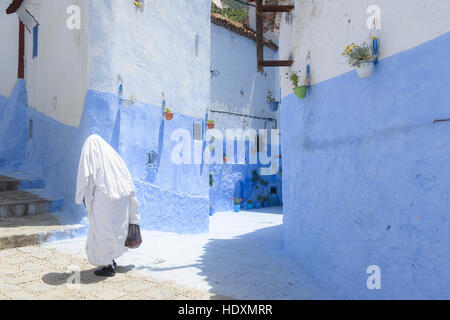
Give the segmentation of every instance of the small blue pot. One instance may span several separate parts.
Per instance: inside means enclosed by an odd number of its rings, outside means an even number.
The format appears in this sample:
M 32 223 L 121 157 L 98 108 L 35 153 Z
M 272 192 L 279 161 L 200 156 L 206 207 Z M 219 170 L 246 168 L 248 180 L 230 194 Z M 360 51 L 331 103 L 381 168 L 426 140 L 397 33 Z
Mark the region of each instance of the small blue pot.
M 261 203 L 255 203 L 254 206 L 255 209 L 260 209 L 261 207 Z
M 234 205 L 234 212 L 240 212 L 241 207 L 239 203 L 238 205 Z
M 251 204 L 247 203 L 246 206 L 247 211 L 248 210 L 252 210 L 253 208 L 253 204 Z
M 263 207 L 265 208 L 269 207 L 269 202 L 267 201 L 265 202 L 263 202 Z
M 213 216 L 213 215 L 215 212 L 213 208 L 211 206 L 209 209 L 209 215 L 212 216 Z
M 276 112 L 278 110 L 279 106 L 279 102 L 270 102 L 269 105 L 270 110 L 274 112 Z

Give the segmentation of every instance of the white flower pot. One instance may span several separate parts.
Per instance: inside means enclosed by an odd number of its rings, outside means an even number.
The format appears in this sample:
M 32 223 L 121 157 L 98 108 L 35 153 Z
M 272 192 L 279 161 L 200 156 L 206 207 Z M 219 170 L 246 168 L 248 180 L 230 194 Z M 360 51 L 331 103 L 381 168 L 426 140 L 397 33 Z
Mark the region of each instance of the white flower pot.
M 356 67 L 356 70 L 360 78 L 369 78 L 371 75 L 373 71 L 374 67 L 374 63 L 372 62 L 362 62 L 364 63 L 360 63 L 360 67 Z

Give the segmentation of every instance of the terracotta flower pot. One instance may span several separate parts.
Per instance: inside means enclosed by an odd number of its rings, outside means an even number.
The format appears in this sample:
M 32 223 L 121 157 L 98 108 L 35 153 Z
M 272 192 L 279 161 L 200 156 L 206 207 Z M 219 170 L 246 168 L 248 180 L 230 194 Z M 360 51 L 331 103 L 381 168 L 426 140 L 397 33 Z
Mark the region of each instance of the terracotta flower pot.
M 174 114 L 171 112 L 166 112 L 165 115 L 166 120 L 170 121 L 171 120 L 173 119 Z
M 208 129 L 212 130 L 213 128 L 214 130 L 215 124 L 215 123 L 208 123 Z

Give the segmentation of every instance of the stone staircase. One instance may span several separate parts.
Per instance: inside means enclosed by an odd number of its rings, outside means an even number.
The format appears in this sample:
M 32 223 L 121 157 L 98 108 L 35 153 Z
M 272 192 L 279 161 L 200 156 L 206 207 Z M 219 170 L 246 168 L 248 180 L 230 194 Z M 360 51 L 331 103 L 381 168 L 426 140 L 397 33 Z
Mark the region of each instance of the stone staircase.
M 36 245 L 50 241 L 73 237 L 86 227 L 82 225 L 64 224 L 61 218 L 60 218 L 64 203 L 63 199 L 59 199 L 48 195 L 50 193 L 45 188 L 45 181 L 38 179 L 25 179 L 14 177 L 0 175 L 0 250 L 25 246 Z

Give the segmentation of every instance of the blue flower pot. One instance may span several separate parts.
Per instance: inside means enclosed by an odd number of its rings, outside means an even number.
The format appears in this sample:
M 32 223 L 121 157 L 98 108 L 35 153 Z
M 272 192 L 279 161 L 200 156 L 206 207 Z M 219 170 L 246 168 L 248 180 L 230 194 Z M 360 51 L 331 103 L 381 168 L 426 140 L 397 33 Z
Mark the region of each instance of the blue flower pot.
M 239 203 L 238 205 L 234 205 L 234 212 L 240 212 L 241 206 Z
M 246 206 L 247 211 L 248 210 L 252 210 L 253 208 L 253 204 L 251 204 L 247 203 Z
M 263 202 L 263 207 L 265 208 L 269 207 L 269 202 L 267 201 L 265 202 Z
M 261 207 L 261 203 L 255 203 L 254 206 L 255 209 L 260 209 Z
M 274 112 L 276 112 L 278 110 L 279 106 L 279 102 L 270 102 L 269 105 L 270 110 Z
M 215 213 L 213 208 L 211 206 L 209 209 L 209 215 L 212 216 L 213 216 L 214 212 Z

